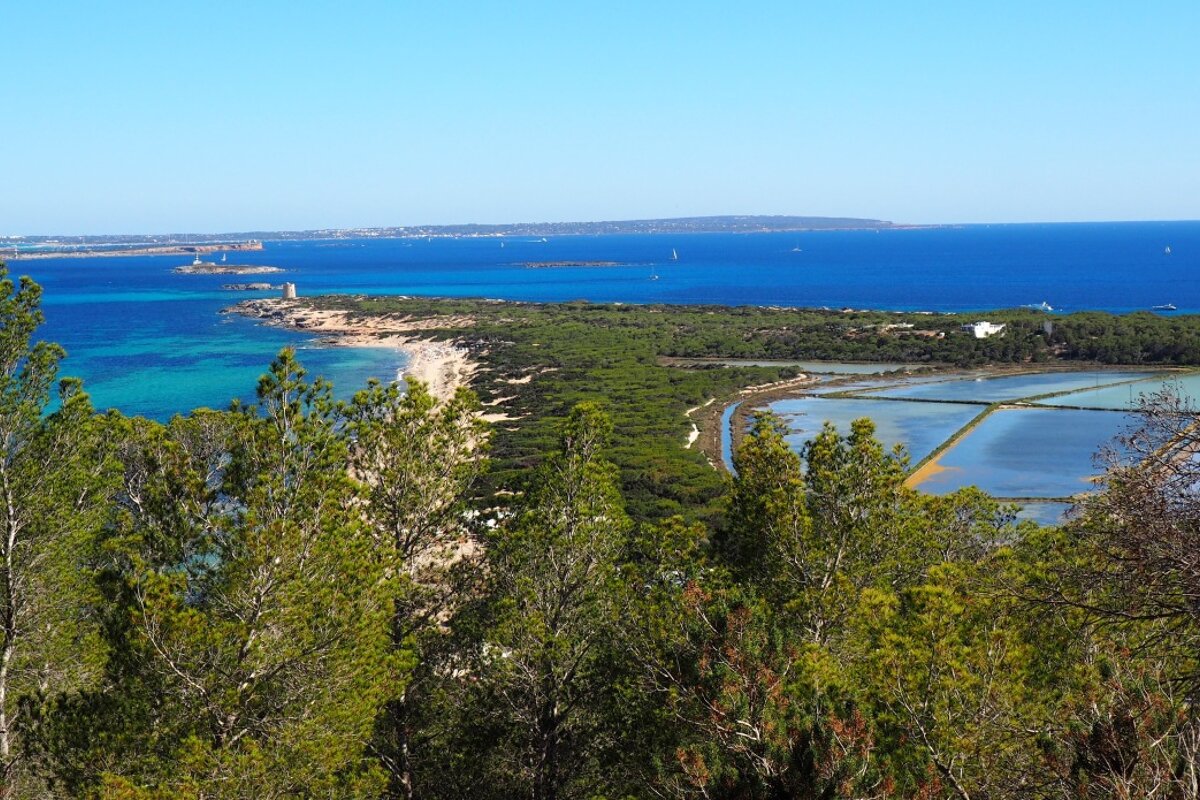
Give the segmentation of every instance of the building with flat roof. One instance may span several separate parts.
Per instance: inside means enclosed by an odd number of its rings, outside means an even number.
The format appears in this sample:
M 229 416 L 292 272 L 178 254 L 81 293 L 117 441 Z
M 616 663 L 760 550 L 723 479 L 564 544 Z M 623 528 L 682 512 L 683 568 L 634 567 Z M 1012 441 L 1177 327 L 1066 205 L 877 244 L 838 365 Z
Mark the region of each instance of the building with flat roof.
M 974 338 L 981 339 L 1002 333 L 1005 328 L 1005 324 L 999 324 L 986 321 L 981 321 L 973 323 L 965 324 L 961 326 L 962 331 L 972 334 Z

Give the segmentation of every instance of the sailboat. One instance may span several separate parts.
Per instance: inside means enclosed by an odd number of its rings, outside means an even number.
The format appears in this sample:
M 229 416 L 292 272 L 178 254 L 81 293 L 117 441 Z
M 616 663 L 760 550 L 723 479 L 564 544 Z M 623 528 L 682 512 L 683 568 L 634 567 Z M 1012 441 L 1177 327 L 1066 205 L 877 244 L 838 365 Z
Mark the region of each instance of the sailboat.
M 670 260 L 673 261 L 678 261 L 678 256 L 677 252 L 673 247 Z
M 227 261 L 227 254 L 222 254 L 221 262 L 224 263 Z
M 1164 254 L 1166 255 L 1170 255 L 1172 251 L 1171 250 L 1170 246 L 1169 245 L 1164 248 Z
M 802 252 L 802 248 L 797 244 L 792 248 L 791 252 L 797 253 Z
M 659 279 L 659 275 L 657 273 L 656 267 L 652 266 L 651 273 L 649 280 L 653 281 L 657 281 Z

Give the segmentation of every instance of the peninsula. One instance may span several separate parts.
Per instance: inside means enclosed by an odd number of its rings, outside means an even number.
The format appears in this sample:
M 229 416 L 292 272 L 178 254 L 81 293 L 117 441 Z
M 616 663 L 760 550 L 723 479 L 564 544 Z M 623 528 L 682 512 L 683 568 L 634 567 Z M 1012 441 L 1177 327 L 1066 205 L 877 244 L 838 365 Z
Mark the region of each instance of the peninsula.
M 723 431 L 730 429 L 729 417 L 815 386 L 843 391 L 852 389 L 857 376 L 815 377 L 811 362 L 885 362 L 912 371 L 944 373 L 947 378 L 975 368 L 981 376 L 1033 371 L 1087 369 L 1130 363 L 1161 368 L 1200 365 L 1200 329 L 1194 317 L 1161 318 L 1145 313 L 1117 316 L 1092 312 L 1058 316 L 1048 334 L 1044 314 L 1028 309 L 998 310 L 986 316 L 1005 327 L 1005 334 L 979 339 L 962 327 L 979 319 L 974 315 L 789 308 L 514 302 L 472 299 L 330 295 L 293 300 L 248 300 L 227 309 L 275 325 L 308 332 L 331 344 L 398 347 L 411 357 L 405 374 L 426 380 L 442 398 L 468 382 L 494 423 L 489 484 L 498 487 L 536 461 L 555 419 L 582 396 L 595 397 L 612 416 L 618 435 L 611 456 L 619 468 L 631 514 L 638 519 L 661 519 L 677 514 L 714 519 L 720 512 Z
M 0 255 L 7 259 L 184 254 L 208 253 L 224 250 L 261 250 L 263 241 L 375 239 L 540 237 L 587 235 L 732 233 L 746 234 L 836 230 L 873 230 L 927 226 L 898 225 L 884 220 L 861 218 L 781 215 L 720 215 L 636 220 L 427 225 L 314 229 L 295 231 L 257 231 L 225 233 L 22 236 L 0 236 Z
M 262 241 L 234 242 L 213 242 L 205 244 L 162 244 L 138 242 L 121 243 L 104 241 L 112 237 L 95 237 L 98 241 L 87 241 L 94 237 L 72 237 L 83 241 L 52 239 L 34 241 L 41 237 L 10 237 L 0 240 L 0 255 L 7 260 L 31 260 L 40 259 L 183 255 L 199 255 L 220 252 L 235 252 L 262 251 Z

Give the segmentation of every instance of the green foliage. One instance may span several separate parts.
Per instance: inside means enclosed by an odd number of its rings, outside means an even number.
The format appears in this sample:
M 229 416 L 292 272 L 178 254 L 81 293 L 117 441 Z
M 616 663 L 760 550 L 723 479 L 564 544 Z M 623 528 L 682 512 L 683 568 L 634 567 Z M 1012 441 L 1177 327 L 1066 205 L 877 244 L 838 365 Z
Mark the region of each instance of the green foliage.
M 126 488 L 106 546 L 106 566 L 101 577 L 112 657 L 100 691 L 59 698 L 58 723 L 45 737 L 54 758 L 72 766 L 61 777 L 71 790 L 125 785 L 203 798 L 219 787 L 221 797 L 260 797 L 270 793 L 368 792 L 376 780 L 362 753 L 391 663 L 386 647 L 388 580 L 358 511 L 361 488 L 349 476 L 341 416 L 324 383 L 307 383 L 290 350 L 284 350 L 259 385 L 260 407 L 177 418 L 165 427 L 137 420 L 126 453 Z M 100 742 L 74 740 L 75 727 L 101 733 Z
M 1056 353 L 1133 360 L 1193 359 L 1187 324 L 1133 316 L 1111 326 L 1102 314 L 1056 318 L 1053 331 L 1025 311 L 994 315 L 1011 328 L 990 341 L 953 335 L 958 318 L 760 309 L 638 308 L 405 300 L 355 301 L 361 309 L 447 314 L 444 330 L 490 352 L 479 390 L 520 419 L 489 432 L 469 391 L 437 403 L 424 386 L 370 386 L 343 405 L 284 350 L 261 381 L 257 405 L 177 417 L 166 424 L 94 414 L 77 381 L 60 381 L 58 407 L 50 403 L 62 350 L 31 340 L 40 320 L 37 286 L 0 277 L 0 796 L 121 798 L 308 797 L 783 800 L 787 798 L 1184 798 L 1200 793 L 1197 522 L 1196 416 L 1181 407 L 1148 407 L 1149 428 L 1129 438 L 1140 459 L 1109 471 L 1107 487 L 1064 529 L 1039 529 L 975 489 L 931 497 L 905 488 L 906 454 L 881 447 L 868 420 L 855 421 L 846 437 L 828 426 L 799 455 L 788 447 L 780 421 L 760 415 L 736 455 L 737 478 L 726 479 L 683 445 L 684 408 L 787 373 L 779 367 L 680 368 L 659 363 L 664 355 L 933 358 L 958 363 L 1046 358 Z M 882 328 L 904 318 L 947 335 L 940 340 Z M 499 465 L 483 482 L 489 439 Z
M 384 386 L 374 382 L 355 396 L 348 409 L 349 469 L 364 484 L 367 522 L 374 545 L 373 551 L 386 574 L 397 576 L 388 583 L 391 588 L 390 650 L 400 669 L 392 673 L 377 719 L 371 748 L 386 773 L 388 797 L 412 797 L 417 766 L 429 746 L 431 700 L 438 672 L 451 657 L 447 632 L 440 621 L 453 615 L 461 598 L 460 583 L 452 570 L 472 548 L 465 498 L 482 471 L 487 432 L 477 415 L 478 402 L 471 392 L 461 388 L 449 402 L 439 405 L 422 383 L 412 382 L 403 394 L 395 385 Z
M 42 317 L 39 307 L 41 289 L 26 277 L 16 287 L 0 262 L 0 560 L 0 795 L 36 794 L 38 760 L 29 756 L 28 740 L 49 694 L 89 686 L 96 677 L 96 625 L 80 613 L 91 595 L 86 569 L 116 476 L 88 398 L 77 381 L 63 380 L 59 386 L 57 411 L 49 413 L 59 362 L 65 354 L 59 346 L 31 340 Z
M 600 775 L 596 769 L 606 741 L 597 726 L 610 689 L 605 648 L 618 629 L 628 601 L 622 588 L 619 566 L 626 549 L 629 526 L 615 485 L 615 468 L 599 456 L 612 425 L 595 405 L 583 403 L 573 409 L 561 427 L 561 448 L 539 470 L 513 520 L 489 537 L 486 555 L 489 579 L 476 623 L 480 642 L 471 670 L 480 680 L 471 697 L 472 709 L 493 738 L 473 760 L 487 774 L 498 797 L 526 794 L 536 800 L 591 796 Z
M 493 470 L 480 487 L 485 493 L 518 485 L 556 444 L 556 422 L 580 401 L 598 402 L 613 420 L 615 435 L 606 456 L 620 469 L 620 486 L 632 519 L 654 521 L 677 515 L 718 525 L 725 486 L 698 449 L 682 447 L 690 427 L 683 412 L 714 398 L 730 398 L 737 390 L 795 376 L 795 368 L 728 363 L 731 359 L 864 361 L 967 366 L 1073 360 L 1117 364 L 1200 365 L 1200 328 L 1193 317 L 1162 318 L 1151 314 L 1116 316 L 1094 312 L 1049 316 L 1029 309 L 989 312 L 987 319 L 1007 325 L 1004 334 L 979 340 L 959 329 L 979 315 L 905 313 L 745 307 L 496 302 L 487 300 L 332 296 L 304 300 L 307 304 L 364 317 L 385 314 L 441 322 L 429 334 L 462 341 L 485 363 L 472 382 L 485 403 L 504 401 L 501 410 L 513 420 L 495 426 L 492 451 Z

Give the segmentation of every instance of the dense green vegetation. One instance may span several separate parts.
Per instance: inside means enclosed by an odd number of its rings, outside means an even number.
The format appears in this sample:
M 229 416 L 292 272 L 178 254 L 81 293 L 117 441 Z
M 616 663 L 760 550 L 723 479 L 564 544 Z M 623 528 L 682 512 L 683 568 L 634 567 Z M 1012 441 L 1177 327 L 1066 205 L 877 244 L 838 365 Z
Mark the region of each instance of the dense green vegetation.
M 712 522 L 719 513 L 724 484 L 699 450 L 682 448 L 689 426 L 683 412 L 714 398 L 727 398 L 737 389 L 795 376 L 795 370 L 777 367 L 667 367 L 660 362 L 663 357 L 873 361 L 962 366 L 1076 360 L 1130 364 L 1200 364 L 1200 327 L 1194 318 L 1086 313 L 1052 317 L 1026 309 L 987 314 L 1010 328 L 1001 336 L 978 340 L 960 330 L 962 324 L 978 320 L 978 314 L 941 315 L 740 307 L 503 303 L 479 300 L 333 296 L 305 300 L 310 306 L 348 311 L 353 315 L 389 314 L 446 320 L 447 327 L 431 334 L 465 341 L 485 367 L 473 382 L 484 403 L 508 397 L 501 410 L 520 421 L 497 426 L 493 441 L 493 471 L 485 487 L 493 490 L 511 484 L 553 448 L 557 421 L 582 399 L 600 404 L 615 424 L 615 437 L 606 456 L 618 466 L 629 513 L 635 520 L 660 520 L 676 514 Z
M 710 798 L 723 800 L 805 798 L 1191 798 L 1200 790 L 1200 642 L 1197 463 L 1162 455 L 1197 447 L 1195 418 L 1162 399 L 1130 445 L 1147 458 L 1112 467 L 1108 488 L 1062 529 L 1039 529 L 973 489 L 935 498 L 905 488 L 903 455 L 883 450 L 865 419 L 845 437 L 827 428 L 799 456 L 787 446 L 777 420 L 761 416 L 737 454 L 738 475 L 713 500 L 722 521 L 636 519 L 627 512 L 619 467 L 615 400 L 574 402 L 573 388 L 538 390 L 568 406 L 556 421 L 538 420 L 548 440 L 534 468 L 506 472 L 502 506 L 473 507 L 489 438 L 470 391 L 438 404 L 419 383 L 406 393 L 374 384 L 342 404 L 284 350 L 260 382 L 257 405 L 176 417 L 167 424 L 94 413 L 77 381 L 57 382 L 62 403 L 50 412 L 61 349 L 31 342 L 40 319 L 38 287 L 0 279 L 0 797 L 147 799 L 170 798 Z

